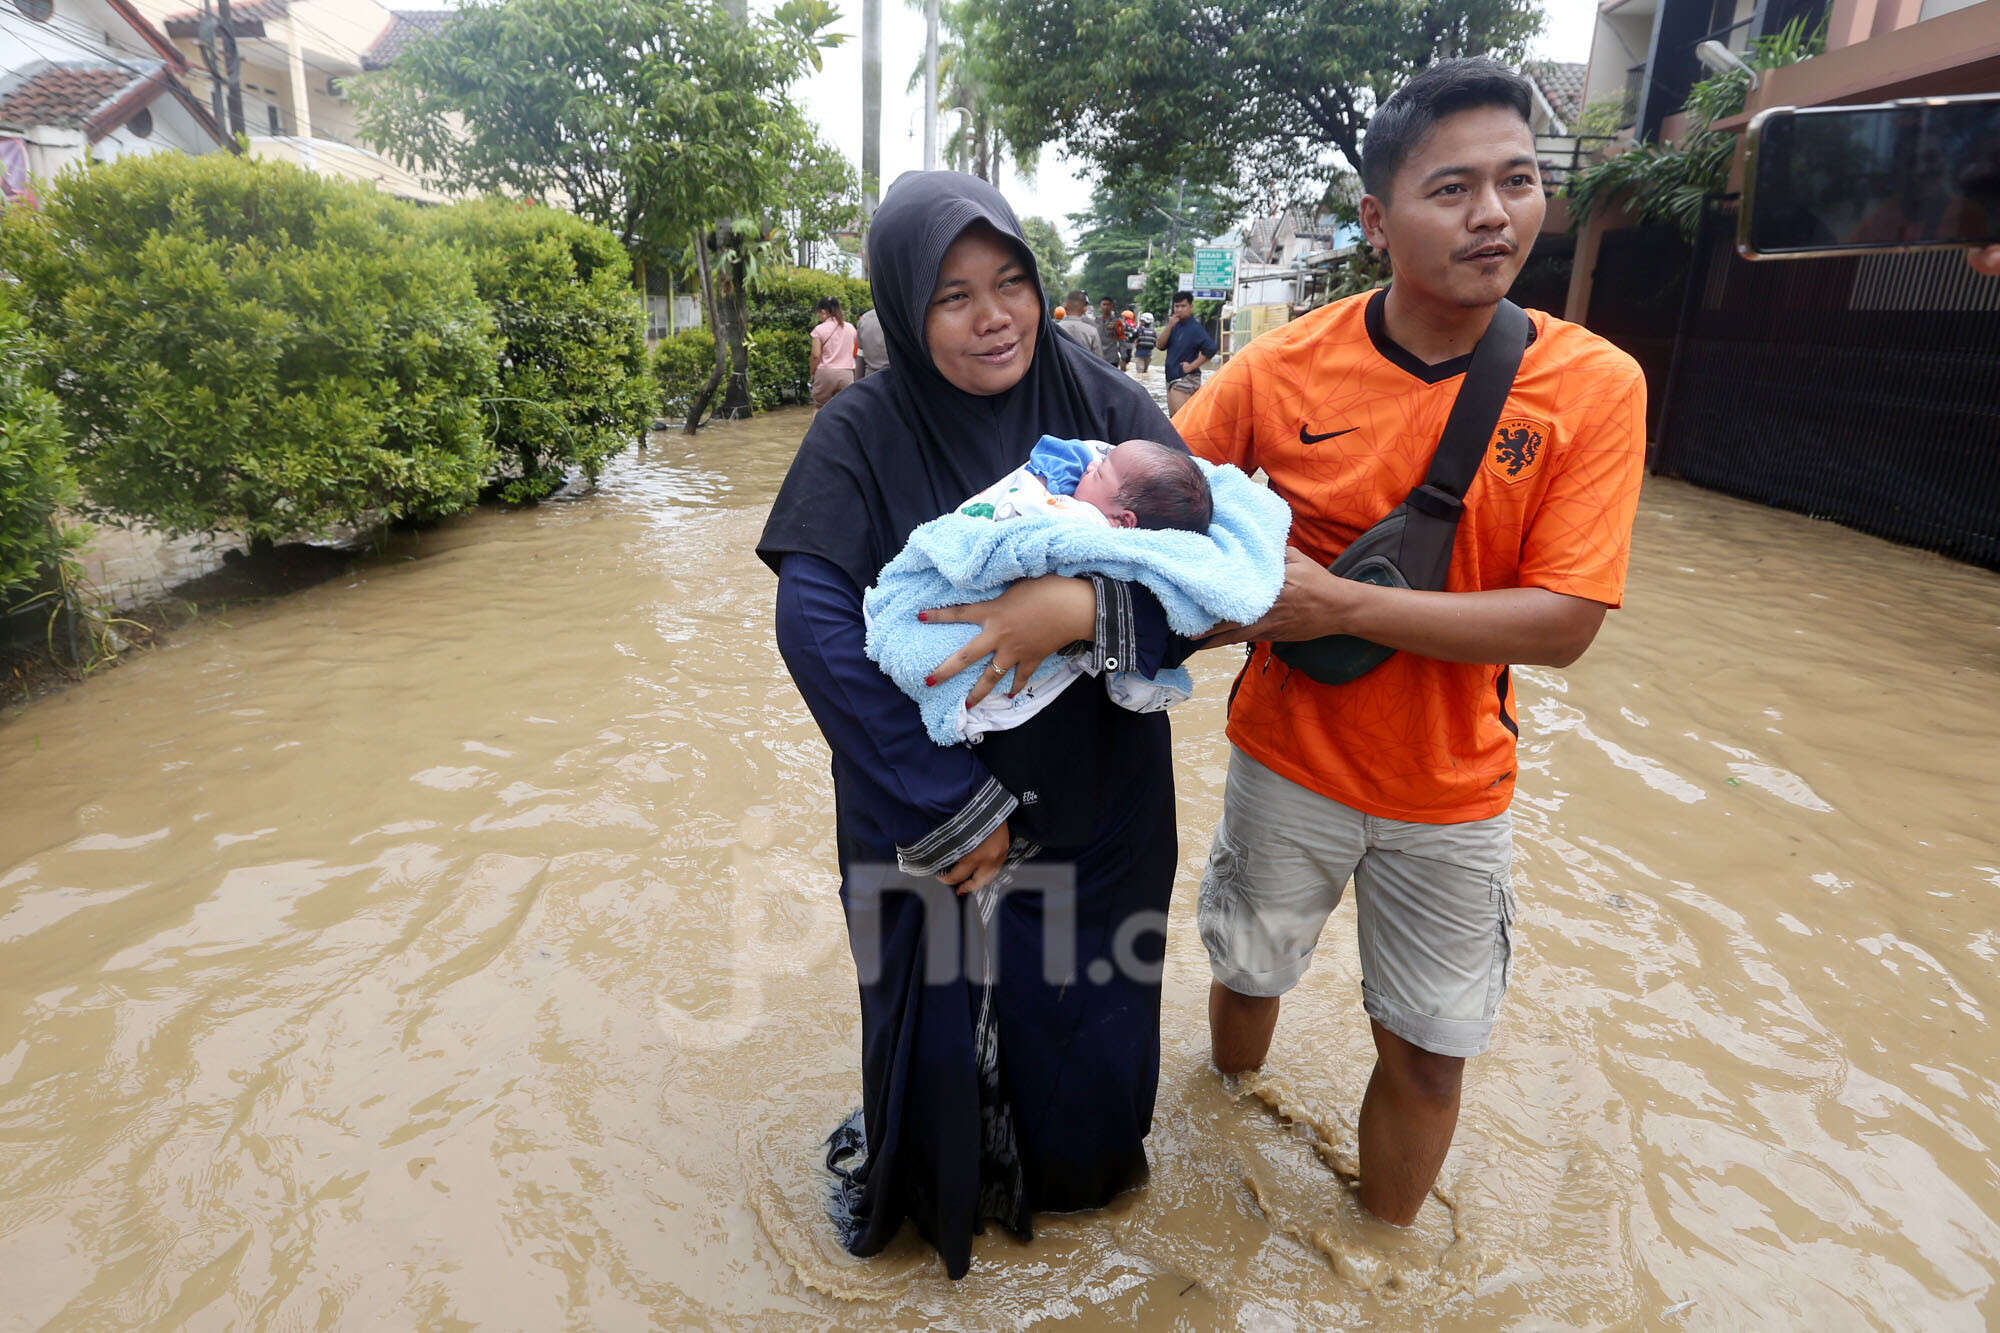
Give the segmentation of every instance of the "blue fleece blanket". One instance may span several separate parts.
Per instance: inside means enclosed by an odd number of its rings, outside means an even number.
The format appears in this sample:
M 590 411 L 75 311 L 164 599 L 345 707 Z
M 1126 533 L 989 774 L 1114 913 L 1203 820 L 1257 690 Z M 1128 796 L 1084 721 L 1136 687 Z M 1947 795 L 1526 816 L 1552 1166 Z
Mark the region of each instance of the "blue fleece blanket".
M 976 625 L 919 622 L 916 615 L 924 609 L 988 600 L 1017 580 L 1051 573 L 1072 576 L 1091 573 L 1143 584 L 1160 600 L 1172 630 L 1192 637 L 1222 620 L 1252 623 L 1271 609 L 1283 585 L 1284 549 L 1291 515 L 1284 501 L 1235 467 L 1198 461 L 1210 483 L 1215 517 L 1208 532 L 1106 528 L 1055 515 L 1032 513 L 1000 522 L 953 512 L 920 525 L 865 595 L 866 652 L 921 708 L 927 732 L 940 745 L 959 741 L 959 709 L 986 666 L 986 658 L 933 688 L 923 684 L 927 675 L 979 632 Z M 1192 690 L 1184 671 L 1158 677 Z M 1033 678 L 1041 682 L 1059 669 L 1046 661 Z

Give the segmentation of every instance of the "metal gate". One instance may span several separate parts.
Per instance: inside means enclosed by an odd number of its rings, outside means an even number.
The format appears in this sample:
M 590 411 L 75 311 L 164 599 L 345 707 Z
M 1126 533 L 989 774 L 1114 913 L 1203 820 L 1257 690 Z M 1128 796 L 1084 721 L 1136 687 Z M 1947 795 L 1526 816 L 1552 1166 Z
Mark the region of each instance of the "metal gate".
M 1689 270 L 1678 346 L 1659 426 L 1654 471 L 2000 569 L 2000 279 L 1979 276 L 1954 252 L 1751 263 L 1734 254 L 1734 203 L 1712 202 Z
M 1685 291 L 1689 247 L 1673 227 L 1649 225 L 1606 232 L 1600 239 L 1585 324 L 1635 358 L 1644 373 L 1647 387 L 1648 439 L 1656 439 Z

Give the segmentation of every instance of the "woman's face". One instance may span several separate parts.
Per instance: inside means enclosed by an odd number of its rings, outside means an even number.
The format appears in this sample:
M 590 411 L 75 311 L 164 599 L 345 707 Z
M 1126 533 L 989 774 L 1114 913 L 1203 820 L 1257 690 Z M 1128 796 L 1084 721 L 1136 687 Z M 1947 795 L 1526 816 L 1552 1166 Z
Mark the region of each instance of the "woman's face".
M 934 365 L 950 384 L 970 394 L 985 396 L 1001 393 L 1015 385 L 1027 371 L 1034 356 L 1041 309 L 1040 293 L 1027 268 L 1011 246 L 989 227 L 977 226 L 962 234 L 945 252 L 925 316 L 924 337 Z

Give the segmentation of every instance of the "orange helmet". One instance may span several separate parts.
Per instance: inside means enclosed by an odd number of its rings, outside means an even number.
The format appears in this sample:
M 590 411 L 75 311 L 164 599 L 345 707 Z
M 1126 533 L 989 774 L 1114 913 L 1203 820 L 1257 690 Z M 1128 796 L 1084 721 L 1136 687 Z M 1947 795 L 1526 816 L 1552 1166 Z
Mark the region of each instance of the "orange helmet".
M 1063 306 L 1058 305 L 1053 308 L 1052 317 L 1056 320 L 1063 320 L 1066 316 L 1066 312 Z

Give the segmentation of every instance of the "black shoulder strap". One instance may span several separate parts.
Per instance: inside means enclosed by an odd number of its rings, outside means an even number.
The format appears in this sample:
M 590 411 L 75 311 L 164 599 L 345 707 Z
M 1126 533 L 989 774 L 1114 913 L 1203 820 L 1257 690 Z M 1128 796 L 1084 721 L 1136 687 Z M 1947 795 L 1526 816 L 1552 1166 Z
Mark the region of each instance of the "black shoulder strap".
M 1462 501 L 1477 471 L 1505 405 L 1533 328 L 1523 309 L 1503 298 L 1475 349 L 1434 454 L 1424 485 Z

